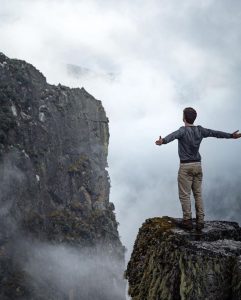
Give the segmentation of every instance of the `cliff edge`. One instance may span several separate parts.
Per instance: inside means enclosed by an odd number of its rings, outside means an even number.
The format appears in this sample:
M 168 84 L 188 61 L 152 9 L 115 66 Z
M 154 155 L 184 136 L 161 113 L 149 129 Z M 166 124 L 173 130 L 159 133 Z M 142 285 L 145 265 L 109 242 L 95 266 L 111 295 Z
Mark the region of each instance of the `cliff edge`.
M 129 284 L 129 294 L 133 300 L 222 300 L 236 300 L 241 299 L 241 229 L 237 223 L 224 221 L 206 221 L 204 229 L 200 232 L 183 230 L 180 226 L 181 219 L 176 219 L 167 217 L 149 219 L 143 224 L 139 231 L 129 263 L 125 274 Z
M 59 299 L 112 300 L 125 298 L 125 288 L 122 276 L 124 269 L 124 248 L 120 241 L 113 205 L 109 200 L 110 183 L 107 169 L 107 160 L 109 136 L 108 120 L 101 102 L 93 97 L 83 88 L 69 88 L 60 84 L 57 86 L 48 84 L 45 77 L 34 67 L 24 61 L 9 58 L 0 52 L 0 222 L 0 299 L 14 299 Z

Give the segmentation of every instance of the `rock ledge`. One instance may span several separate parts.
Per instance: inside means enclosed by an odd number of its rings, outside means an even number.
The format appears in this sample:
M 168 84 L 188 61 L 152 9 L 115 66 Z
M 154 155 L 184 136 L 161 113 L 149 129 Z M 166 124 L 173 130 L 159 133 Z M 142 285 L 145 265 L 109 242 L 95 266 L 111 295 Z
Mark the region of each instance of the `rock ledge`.
M 180 226 L 181 219 L 176 219 L 168 217 L 154 218 L 146 220 L 140 229 L 133 250 L 125 275 L 129 282 L 129 295 L 135 300 L 168 300 L 166 299 L 178 300 L 182 299 L 189 300 L 201 299 L 210 300 L 236 300 L 241 299 L 241 229 L 237 223 L 224 221 L 205 221 L 205 227 L 202 232 L 183 230 Z

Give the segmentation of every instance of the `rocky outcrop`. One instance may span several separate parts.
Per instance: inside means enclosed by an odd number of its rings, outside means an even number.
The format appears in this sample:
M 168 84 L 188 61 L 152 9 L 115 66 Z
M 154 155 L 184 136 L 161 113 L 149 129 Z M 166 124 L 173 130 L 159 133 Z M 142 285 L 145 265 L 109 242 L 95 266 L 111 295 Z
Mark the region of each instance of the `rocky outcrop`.
M 122 277 L 124 260 L 124 249 L 119 238 L 113 203 L 108 202 L 110 185 L 107 170 L 106 172 L 109 134 L 107 118 L 102 104 L 82 88 L 71 89 L 61 85 L 56 86 L 47 84 L 45 77 L 31 65 L 23 61 L 8 58 L 0 53 L 0 194 L 0 248 L 0 299 L 92 299 L 124 299 L 124 286 Z M 81 265 L 82 261 L 90 260 L 92 270 L 84 281 L 77 277 L 64 288 L 62 282 L 67 282 L 72 275 L 71 271 L 59 281 L 55 275 L 52 283 L 48 271 L 53 259 L 45 260 L 49 253 L 42 252 L 42 256 L 38 255 L 39 264 L 47 264 L 46 271 L 33 272 L 34 256 L 43 245 L 53 246 L 57 252 L 58 246 L 68 249 L 74 250 Z M 76 266 L 71 270 L 76 274 Z
M 166 300 L 170 299 L 177 300 L 221 300 L 236 300 L 241 299 L 241 229 L 237 223 L 224 221 L 206 221 L 204 229 L 200 233 L 194 230 L 190 231 L 183 230 L 180 226 L 180 219 L 176 219 L 167 217 L 148 219 L 140 228 L 126 272 L 126 277 L 129 282 L 129 295 L 135 300 Z

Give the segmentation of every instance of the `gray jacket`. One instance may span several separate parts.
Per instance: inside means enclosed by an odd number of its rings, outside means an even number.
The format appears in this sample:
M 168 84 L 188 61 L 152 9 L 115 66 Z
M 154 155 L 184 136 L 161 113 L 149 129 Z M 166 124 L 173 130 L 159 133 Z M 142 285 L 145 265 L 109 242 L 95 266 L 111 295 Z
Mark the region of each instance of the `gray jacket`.
M 166 136 L 163 140 L 163 144 L 167 144 L 175 139 L 178 139 L 178 152 L 181 162 L 190 162 L 201 161 L 201 156 L 199 150 L 200 144 L 203 138 L 211 137 L 222 138 L 231 138 L 234 136 L 230 133 L 203 128 L 202 126 L 198 125 L 199 126 L 182 126 L 176 131 Z

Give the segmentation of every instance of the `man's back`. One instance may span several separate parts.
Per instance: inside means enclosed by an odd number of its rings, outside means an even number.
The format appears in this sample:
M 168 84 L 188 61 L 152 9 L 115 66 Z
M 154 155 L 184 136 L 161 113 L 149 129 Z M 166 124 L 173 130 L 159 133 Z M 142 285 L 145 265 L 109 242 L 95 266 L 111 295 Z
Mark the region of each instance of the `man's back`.
M 201 161 L 201 156 L 199 150 L 200 144 L 203 138 L 209 137 L 224 138 L 233 138 L 232 134 L 220 131 L 213 130 L 204 128 L 200 125 L 196 126 L 192 125 L 193 126 L 182 126 L 176 131 L 170 134 L 163 139 L 163 144 L 167 144 L 175 139 L 178 139 L 178 151 L 181 162 L 197 162 Z

